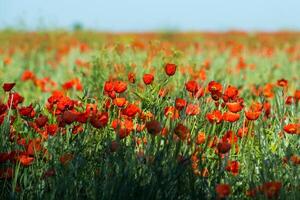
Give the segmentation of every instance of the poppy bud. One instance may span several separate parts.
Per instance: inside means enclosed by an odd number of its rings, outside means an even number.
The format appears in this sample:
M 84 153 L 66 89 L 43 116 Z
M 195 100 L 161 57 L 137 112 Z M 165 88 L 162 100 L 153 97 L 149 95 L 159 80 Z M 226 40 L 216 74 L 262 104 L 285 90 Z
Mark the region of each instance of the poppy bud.
M 157 135 L 161 132 L 162 128 L 160 122 L 157 121 L 157 120 L 153 120 L 146 123 L 146 125 L 147 131 L 152 135 Z

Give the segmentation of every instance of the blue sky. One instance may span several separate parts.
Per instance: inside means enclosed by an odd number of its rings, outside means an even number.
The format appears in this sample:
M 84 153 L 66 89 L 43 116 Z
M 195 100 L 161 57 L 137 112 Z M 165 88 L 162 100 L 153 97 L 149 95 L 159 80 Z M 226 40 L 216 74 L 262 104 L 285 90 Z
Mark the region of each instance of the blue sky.
M 18 27 L 30 29 L 45 28 L 70 28 L 74 23 L 78 22 L 82 24 L 87 28 L 109 31 L 143 31 L 169 29 L 185 31 L 210 30 L 214 31 L 235 29 L 252 31 L 259 30 L 272 31 L 286 29 L 300 30 L 300 0 L 251 0 L 247 1 L 241 0 L 154 0 L 147 1 L 143 0 L 40 0 L 0 0 L 0 28 L 11 27 Z

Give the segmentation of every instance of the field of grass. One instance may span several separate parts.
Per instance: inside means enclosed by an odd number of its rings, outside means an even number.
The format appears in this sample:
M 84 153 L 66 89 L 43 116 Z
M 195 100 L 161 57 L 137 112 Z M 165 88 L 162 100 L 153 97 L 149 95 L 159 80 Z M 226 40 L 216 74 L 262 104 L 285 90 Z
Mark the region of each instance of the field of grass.
M 0 199 L 192 199 L 300 199 L 300 33 L 285 32 L 271 33 L 248 33 L 238 32 L 216 33 L 171 33 L 115 34 L 91 32 L 21 32 L 1 31 L 0 36 L 0 142 Z

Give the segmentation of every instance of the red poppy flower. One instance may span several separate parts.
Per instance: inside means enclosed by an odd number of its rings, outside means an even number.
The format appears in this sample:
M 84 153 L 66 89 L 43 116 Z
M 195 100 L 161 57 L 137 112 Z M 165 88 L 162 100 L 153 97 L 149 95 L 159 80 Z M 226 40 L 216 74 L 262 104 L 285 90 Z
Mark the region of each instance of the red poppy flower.
M 231 148 L 231 144 L 230 143 L 221 141 L 221 143 L 220 141 L 217 145 L 217 148 L 219 153 L 224 154 L 229 152 Z
M 55 104 L 59 101 L 64 97 L 64 94 L 60 91 L 54 91 L 50 97 L 49 97 L 47 101 L 48 101 L 49 104 Z
M 115 99 L 116 97 L 116 92 L 114 91 L 106 93 L 108 94 L 108 95 L 111 99 Z
M 236 176 L 239 172 L 239 162 L 237 161 L 228 161 L 226 168 L 225 167 L 226 171 L 232 172 L 231 173 Z
M 251 111 L 246 111 L 245 114 L 247 119 L 250 120 L 257 120 L 259 117 L 261 113 L 260 111 L 255 111 L 249 110 Z
M 263 184 L 262 189 L 263 192 L 266 197 L 269 198 L 269 199 L 278 197 L 280 190 L 282 186 L 281 182 L 275 181 L 271 182 L 267 182 Z
M 296 98 L 292 96 L 288 96 L 285 101 L 285 104 L 288 105 L 293 105 L 291 104 L 296 103 Z
M 39 139 L 34 139 L 29 142 L 28 145 L 27 150 L 27 154 L 30 156 L 34 156 L 35 154 L 36 153 L 42 150 L 41 139 L 37 138 Z
M 250 107 L 250 110 L 255 111 L 262 111 L 263 109 L 263 104 L 258 102 L 253 102 Z
M 289 134 L 295 134 L 300 133 L 300 125 L 298 124 L 288 124 L 284 126 L 284 131 Z
M 123 114 L 129 117 L 133 117 L 138 113 L 140 112 L 140 108 L 138 107 L 134 104 L 128 104 L 126 108 L 122 111 Z
M 123 107 L 126 103 L 126 99 L 124 98 L 115 98 L 113 102 L 114 102 L 115 105 L 119 107 Z
M 92 115 L 96 115 L 97 112 L 92 113 L 90 114 L 87 112 L 79 113 L 79 112 L 75 115 L 77 115 L 76 117 L 76 121 L 80 123 L 86 123 L 88 121 L 89 117 L 94 116 Z
M 161 132 L 162 128 L 162 127 L 159 121 L 155 120 L 153 120 L 146 123 L 146 125 L 147 131 L 152 135 L 157 135 Z
M 230 185 L 226 184 L 218 184 L 216 187 L 216 192 L 218 196 L 218 198 L 225 198 L 229 196 L 231 192 L 231 188 Z
M 40 128 L 44 127 L 48 121 L 48 117 L 43 115 L 39 115 L 39 117 L 35 119 L 35 121 L 36 125 Z
M 232 122 L 231 123 L 236 121 L 239 120 L 240 116 L 240 114 L 231 112 L 225 112 L 223 115 L 223 120 L 228 122 Z
M 106 126 L 108 122 L 108 113 L 106 112 L 102 112 L 104 113 L 97 113 L 97 114 L 92 116 L 90 122 L 92 125 L 94 127 L 100 129 L 98 128 L 102 128 Z
M 192 94 L 194 98 L 200 99 L 199 98 L 204 96 L 205 89 L 201 87 L 198 87 L 197 91 L 196 92 Z
M 230 99 L 235 99 L 238 95 L 238 89 L 236 87 L 232 86 L 228 86 L 225 91 L 224 93 L 224 97 L 225 96 Z
M 48 134 L 52 136 L 56 134 L 58 129 L 58 126 L 55 124 L 50 124 L 46 126 L 47 135 Z
M 14 93 L 10 93 L 9 96 L 7 103 L 8 106 L 10 107 L 10 106 L 14 109 L 16 109 L 18 105 L 19 104 L 23 102 L 24 100 L 24 99 L 19 93 L 15 92 Z
M 231 102 L 231 103 L 229 102 L 227 103 L 226 104 L 226 105 L 229 111 L 235 113 L 240 112 L 243 108 L 243 107 L 240 102 Z
M 196 138 L 196 143 L 197 145 L 204 144 L 206 140 L 206 134 L 204 132 L 200 132 L 200 134 L 199 132 Z
M 123 139 L 130 135 L 131 132 L 134 128 L 134 124 L 132 120 L 126 119 L 124 121 L 116 119 L 115 118 L 112 122 L 111 126 L 114 128 L 117 133 L 119 138 L 122 139 Z
M 144 83 L 147 85 L 151 84 L 153 82 L 154 78 L 155 77 L 151 74 L 144 74 L 143 79 Z
M 211 81 L 208 85 L 208 88 L 209 92 L 214 93 L 222 93 L 222 88 L 223 88 L 221 84 L 215 81 Z
M 114 82 L 112 81 L 106 81 L 104 85 L 104 91 L 108 93 L 113 91 L 114 89 Z
M 86 106 L 85 113 L 88 115 L 96 114 L 97 112 L 97 104 L 87 104 Z
M 165 65 L 165 71 L 168 76 L 173 76 L 175 74 L 177 66 L 174 64 L 169 63 Z
M 177 125 L 174 130 L 175 134 L 182 140 L 183 140 L 183 141 L 187 139 L 190 132 L 188 128 L 184 125 L 180 123 L 178 124 Z
M 194 94 L 198 91 L 199 87 L 198 83 L 196 81 L 192 80 L 190 81 L 189 81 L 185 84 L 186 90 Z
M 207 120 L 211 123 L 216 123 L 218 124 L 222 122 L 223 117 L 221 111 L 217 110 L 212 111 L 211 113 L 207 113 L 206 116 Z
M 28 70 L 24 71 L 21 77 L 21 79 L 22 81 L 33 80 L 35 79 L 35 74 L 32 72 Z
M 281 80 L 277 80 L 277 85 L 281 87 L 287 87 L 288 85 L 288 81 L 284 79 L 279 79 Z
M 34 158 L 29 156 L 30 155 L 23 154 L 18 156 L 18 161 L 22 164 L 20 165 L 27 166 L 28 166 L 32 164 L 34 160 Z
M 73 80 L 69 81 L 68 81 L 63 84 L 62 87 L 64 90 L 69 90 L 73 88 L 74 84 L 75 84 Z
M 69 124 L 70 124 L 76 121 L 77 119 L 77 114 L 75 112 L 71 111 L 65 111 L 62 116 L 62 119 L 64 123 Z
M 15 83 L 4 83 L 2 88 L 3 88 L 4 91 L 7 92 L 11 91 L 12 89 L 15 85 Z
M 20 115 L 30 118 L 33 118 L 35 116 L 35 112 L 33 107 L 32 106 L 31 104 L 30 106 L 26 107 L 22 107 L 18 109 Z
M 187 104 L 187 103 L 184 99 L 180 98 L 176 98 L 175 102 L 175 106 L 177 110 L 181 111 Z
M 186 108 L 186 115 L 190 115 L 192 116 L 196 115 L 200 113 L 200 110 L 199 105 L 193 104 L 188 104 Z
M 179 113 L 174 106 L 167 106 L 164 110 L 164 114 L 166 117 L 170 117 L 171 119 L 175 119 L 179 118 Z
M 115 81 L 114 84 L 114 91 L 117 93 L 121 93 L 125 92 L 127 88 L 127 84 L 125 82 L 119 81 Z
M 227 142 L 231 144 L 237 143 L 238 139 L 236 135 L 235 135 L 233 131 L 230 130 L 226 132 L 222 138 L 223 143 L 224 142 Z

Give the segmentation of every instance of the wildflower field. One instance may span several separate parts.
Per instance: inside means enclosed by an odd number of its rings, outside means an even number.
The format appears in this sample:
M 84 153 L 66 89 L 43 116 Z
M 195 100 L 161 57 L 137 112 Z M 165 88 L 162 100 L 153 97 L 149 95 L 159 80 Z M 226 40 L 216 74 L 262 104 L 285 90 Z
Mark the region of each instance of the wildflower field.
M 127 33 L 113 34 L 82 31 L 68 32 L 23 32 L 1 31 L 0 39 L 0 199 L 212 199 L 300 199 L 300 33 L 289 32 L 261 33 L 228 32 L 224 33 L 147 33 L 135 34 Z

